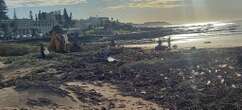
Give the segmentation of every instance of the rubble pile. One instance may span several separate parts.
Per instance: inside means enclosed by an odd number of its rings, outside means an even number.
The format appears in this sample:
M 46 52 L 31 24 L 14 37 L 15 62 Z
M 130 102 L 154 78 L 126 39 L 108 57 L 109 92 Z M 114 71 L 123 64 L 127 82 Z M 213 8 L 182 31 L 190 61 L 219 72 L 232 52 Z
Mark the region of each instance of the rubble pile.
M 45 90 L 49 92 L 59 93 L 57 94 L 61 96 L 64 96 L 62 97 L 67 96 L 68 96 L 69 93 L 68 92 L 61 89 L 60 88 L 60 84 L 55 84 L 52 82 L 47 82 L 34 80 L 18 79 L 17 78 L 15 86 L 16 90 L 20 91 L 28 89 L 40 89 Z
M 57 104 L 55 104 L 48 99 L 44 98 L 39 98 L 36 100 L 32 99 L 28 99 L 27 104 L 33 106 L 51 106 L 49 105 L 54 106 Z
M 101 81 L 111 83 L 117 85 L 124 95 L 130 95 L 144 98 L 144 99 L 153 101 L 158 103 L 166 108 L 186 110 L 195 109 L 238 109 L 242 104 L 241 100 L 242 96 L 241 91 L 241 82 L 242 84 L 240 68 L 237 61 L 238 56 L 241 51 L 240 49 L 223 49 L 214 51 L 213 49 L 209 50 L 200 50 L 177 52 L 169 52 L 158 54 L 148 53 L 135 48 L 134 50 L 120 51 L 122 52 L 113 56 L 121 60 L 123 64 L 110 63 L 102 62 L 90 63 L 84 60 L 80 60 L 70 65 L 57 66 L 57 70 L 65 74 L 65 79 L 85 81 Z M 134 53 L 131 55 L 127 53 Z
M 65 59 L 65 63 L 54 63 L 56 64 L 33 72 L 24 76 L 9 80 L 1 80 L 0 85 L 1 88 L 13 87 L 14 85 L 17 91 L 22 91 L 28 89 L 40 89 L 55 93 L 63 97 L 67 96 L 75 100 L 71 94 L 74 94 L 80 102 L 87 103 L 92 106 L 100 105 L 104 104 L 111 107 L 103 107 L 106 108 L 112 108 L 112 104 L 101 94 L 94 90 L 88 91 L 79 86 L 68 86 L 64 84 L 67 82 L 77 81 L 90 83 L 99 82 L 111 84 L 117 86 L 122 95 L 140 97 L 146 100 L 154 102 L 165 108 L 183 110 L 205 110 L 209 109 L 216 110 L 239 109 L 242 105 L 242 86 L 241 58 L 242 48 L 222 49 L 203 49 L 159 52 L 153 52 L 149 50 L 143 50 L 139 48 L 133 48 L 129 49 L 121 48 L 115 48 L 111 50 L 110 57 L 117 59 L 117 62 L 112 62 L 100 61 L 98 57 L 99 52 L 76 53 L 66 54 L 62 54 L 67 58 L 61 57 L 55 57 L 47 59 L 56 61 Z M 29 105 L 38 106 L 53 105 L 54 103 L 44 99 L 29 99 Z M 65 85 L 65 89 L 60 87 Z
M 76 94 L 78 99 L 82 102 L 87 103 L 93 105 L 98 105 L 102 103 L 100 102 L 103 102 L 107 100 L 108 99 L 106 99 L 100 94 L 93 90 L 87 91 L 82 88 L 78 86 L 69 86 L 68 89 L 72 91 Z

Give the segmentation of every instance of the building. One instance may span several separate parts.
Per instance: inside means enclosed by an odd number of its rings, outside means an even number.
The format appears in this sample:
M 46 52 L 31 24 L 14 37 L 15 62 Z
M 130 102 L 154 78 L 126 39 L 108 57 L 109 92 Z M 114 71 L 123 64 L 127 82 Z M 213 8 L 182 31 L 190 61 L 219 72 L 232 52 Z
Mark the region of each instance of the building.
M 43 12 L 39 11 L 39 13 L 35 15 L 35 17 L 34 18 L 31 11 L 30 14 L 30 18 L 28 19 L 18 19 L 15 13 L 14 18 L 15 19 L 4 20 L 0 21 L 0 36 L 11 37 L 23 37 L 27 36 L 32 37 L 40 37 L 46 35 L 51 31 L 53 27 L 58 25 L 64 27 L 64 30 L 71 34 L 72 33 L 78 33 L 80 34 L 91 27 L 100 28 L 104 28 L 105 24 L 110 24 L 111 20 L 107 17 L 89 17 L 88 19 L 82 20 L 72 20 L 72 16 L 71 12 L 68 16 L 66 9 L 63 13 L 63 15 L 61 11 Z
M 21 19 L 11 20 L 13 19 L 9 20 L 0 21 L 1 31 L 5 32 L 10 33 L 13 35 L 21 35 L 19 36 L 27 35 L 31 34 L 30 35 L 42 34 L 46 34 L 55 26 L 59 24 L 57 22 L 53 20 L 54 21 L 46 20 L 37 20 L 37 21 L 29 19 Z
M 31 35 L 35 32 L 37 31 L 35 27 L 34 26 L 35 22 L 33 20 L 27 19 L 17 19 L 15 20 L 11 20 L 13 25 L 12 30 L 13 30 L 12 32 L 17 35 L 24 35 L 31 34 Z
M 89 28 L 91 26 L 98 26 L 108 23 L 110 21 L 108 17 L 89 17 L 88 19 L 84 20 L 80 20 L 80 23 L 79 23 L 81 27 L 82 30 Z
M 59 25 L 59 23 L 57 21 L 53 20 L 36 20 L 38 21 L 34 21 L 33 28 L 34 26 L 34 30 L 35 28 L 37 32 L 38 33 L 46 34 L 51 31 L 54 26 Z
M 6 37 L 28 36 L 34 36 L 38 37 L 40 34 L 41 36 L 47 34 L 51 31 L 54 26 L 59 25 L 65 27 L 69 27 L 69 26 L 71 22 L 71 13 L 70 16 L 67 14 L 66 9 L 62 15 L 61 11 L 55 11 L 47 13 L 48 12 L 43 12 L 39 11 L 39 13 L 35 15 L 35 19 L 34 20 L 31 10 L 30 13 L 30 18 L 28 19 L 18 19 L 16 16 L 16 12 L 14 15 L 14 19 L 5 20 L 1 20 L 0 23 L 0 34 L 5 36 Z

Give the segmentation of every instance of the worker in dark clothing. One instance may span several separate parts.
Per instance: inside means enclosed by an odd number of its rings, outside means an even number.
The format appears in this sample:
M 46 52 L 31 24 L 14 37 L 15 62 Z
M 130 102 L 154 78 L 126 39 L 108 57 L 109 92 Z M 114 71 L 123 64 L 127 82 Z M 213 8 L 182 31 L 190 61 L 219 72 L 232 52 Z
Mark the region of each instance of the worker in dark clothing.
M 43 44 L 41 44 L 40 47 L 40 52 L 41 58 L 46 58 L 45 52 L 45 48 Z
M 171 37 L 169 37 L 168 40 L 168 49 L 171 49 Z
M 162 45 L 162 40 L 160 38 L 157 43 L 159 44 L 155 47 L 155 51 L 163 51 L 167 49 L 167 47 Z
M 75 33 L 71 35 L 72 40 L 71 38 L 72 43 L 71 47 L 70 51 L 71 49 L 71 52 L 79 52 L 81 49 L 80 43 L 81 44 L 80 42 L 79 35 L 78 33 Z
M 116 47 L 116 42 L 113 38 L 110 43 L 111 48 L 112 47 Z

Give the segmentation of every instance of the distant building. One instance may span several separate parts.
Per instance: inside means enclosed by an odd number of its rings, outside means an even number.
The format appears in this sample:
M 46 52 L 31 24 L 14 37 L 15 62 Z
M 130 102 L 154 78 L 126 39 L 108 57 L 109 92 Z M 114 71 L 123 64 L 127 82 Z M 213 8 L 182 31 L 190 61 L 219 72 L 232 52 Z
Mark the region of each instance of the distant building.
M 36 35 L 43 35 L 49 33 L 54 26 L 59 25 L 64 27 L 65 26 L 69 27 L 67 26 L 71 25 L 71 15 L 72 17 L 71 13 L 70 16 L 67 14 L 62 14 L 61 11 L 55 11 L 47 13 L 48 12 L 43 12 L 39 11 L 39 13 L 35 15 L 35 19 L 33 19 L 33 16 L 31 11 L 30 14 L 31 14 L 29 19 L 18 19 L 16 16 L 16 12 L 14 12 L 14 19 L 5 20 L 1 20 L 0 23 L 0 34 L 5 33 L 6 33 L 10 34 L 11 38 L 13 36 L 21 36 L 32 35 L 30 36 Z
M 58 25 L 64 27 L 64 31 L 65 29 L 69 34 L 73 33 L 77 34 L 78 33 L 79 35 L 86 30 L 93 28 L 94 28 L 101 31 L 97 31 L 102 34 L 106 34 L 111 32 L 111 27 L 113 26 L 108 26 L 112 24 L 111 20 L 107 17 L 89 17 L 88 19 L 80 20 L 72 20 L 72 16 L 71 12 L 68 16 L 66 9 L 63 13 L 61 11 L 43 12 L 39 11 L 39 13 L 35 15 L 35 18 L 33 15 L 32 11 L 30 11 L 30 15 L 29 19 L 18 19 L 16 15 L 16 12 L 14 12 L 14 19 L 5 20 L 1 20 L 0 23 L 0 36 L 2 35 L 10 37 L 14 37 L 18 36 L 22 37 L 28 35 L 26 36 L 37 37 L 42 36 L 47 34 L 51 31 L 53 27 Z M 105 26 L 110 28 L 104 29 Z
M 65 27 L 65 26 L 69 27 L 71 24 L 71 13 L 70 16 L 67 14 L 61 13 L 61 11 L 55 11 L 47 13 L 48 12 L 42 12 L 40 11 L 38 15 L 36 17 L 35 24 L 34 24 L 36 29 L 37 29 L 39 33 L 43 33 L 45 34 L 49 32 L 54 26 L 59 25 Z M 66 11 L 64 8 L 65 12 L 66 13 Z
M 80 20 L 80 24 L 82 28 L 82 29 L 86 29 L 90 26 L 97 26 L 102 25 L 109 22 L 110 21 L 108 17 L 89 17 L 88 19 L 84 20 Z
M 59 25 L 59 23 L 57 21 L 53 20 L 38 20 L 33 22 L 35 23 L 33 25 L 35 30 L 36 29 L 38 33 L 46 34 L 47 33 L 51 31 L 54 26 Z
M 108 22 L 109 20 L 109 18 L 107 17 L 90 17 L 90 18 L 86 20 L 86 21 L 90 23 L 90 24 L 97 25 Z

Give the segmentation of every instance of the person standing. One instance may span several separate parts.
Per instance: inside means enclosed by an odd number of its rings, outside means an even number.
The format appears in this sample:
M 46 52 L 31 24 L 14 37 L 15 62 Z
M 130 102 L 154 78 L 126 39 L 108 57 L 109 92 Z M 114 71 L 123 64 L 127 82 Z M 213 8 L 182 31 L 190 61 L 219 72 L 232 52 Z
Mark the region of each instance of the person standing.
M 44 59 L 45 57 L 46 59 L 45 48 L 43 44 L 41 44 L 40 47 L 40 54 L 41 56 L 40 57 Z
M 171 37 L 169 35 L 168 42 L 168 48 L 171 49 Z

